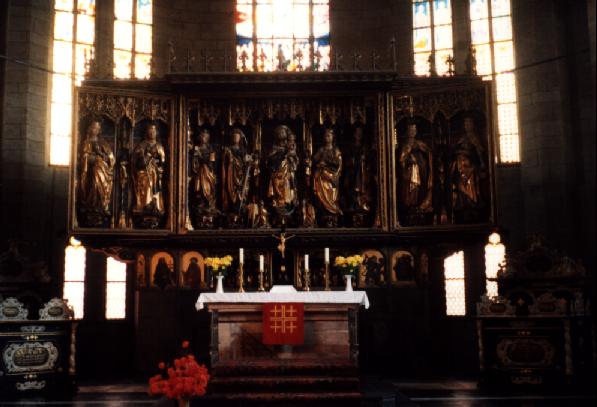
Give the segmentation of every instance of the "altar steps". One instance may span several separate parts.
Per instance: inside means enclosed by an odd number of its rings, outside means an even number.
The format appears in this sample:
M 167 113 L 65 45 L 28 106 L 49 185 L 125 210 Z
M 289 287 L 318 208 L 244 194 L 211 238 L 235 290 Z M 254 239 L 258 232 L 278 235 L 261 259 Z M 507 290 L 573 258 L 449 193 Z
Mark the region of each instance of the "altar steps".
M 300 359 L 284 360 L 276 359 L 251 362 L 243 361 L 243 363 L 220 362 L 212 366 L 213 377 L 239 377 L 243 376 L 248 377 L 295 376 L 344 377 L 352 377 L 354 378 L 358 376 L 358 369 L 354 364 L 344 360 L 332 360 L 331 359 Z
M 331 406 L 354 407 L 361 406 L 362 395 L 359 389 L 359 380 L 355 366 L 347 361 L 330 359 L 296 359 L 292 360 L 272 359 L 238 363 L 230 362 L 220 362 L 212 366 L 213 375 L 208 387 L 207 398 L 215 404 L 205 404 L 221 407 L 236 406 L 293 406 L 326 407 Z
M 209 382 L 210 390 L 216 393 L 250 392 L 256 389 L 267 391 L 274 391 L 282 393 L 303 392 L 308 389 L 310 393 L 335 391 L 338 392 L 347 392 L 359 390 L 359 380 L 355 377 L 324 376 L 318 375 L 316 376 L 268 376 L 218 377 Z
M 205 406 L 214 407 L 254 407 L 258 406 L 277 407 L 331 407 L 335 406 L 350 407 L 361 407 L 362 395 L 359 391 L 347 392 L 320 392 L 316 393 L 303 391 L 304 392 L 281 392 L 273 391 L 271 392 L 247 392 L 227 393 L 209 394 L 200 399 L 193 399 L 191 403 L 191 407 L 201 407 Z

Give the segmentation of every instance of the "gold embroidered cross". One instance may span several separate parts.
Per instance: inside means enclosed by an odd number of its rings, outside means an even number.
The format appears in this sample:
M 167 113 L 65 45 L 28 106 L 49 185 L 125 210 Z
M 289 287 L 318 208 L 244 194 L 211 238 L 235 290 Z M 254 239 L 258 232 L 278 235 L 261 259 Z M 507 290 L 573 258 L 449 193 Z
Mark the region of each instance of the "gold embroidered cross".
M 292 333 L 297 327 L 296 323 L 297 319 L 296 315 L 297 311 L 294 306 L 290 305 L 275 305 L 273 309 L 270 310 L 270 322 L 273 324 L 269 327 L 274 330 L 274 333 L 278 333 L 278 329 L 283 334 L 288 333 L 286 332 Z

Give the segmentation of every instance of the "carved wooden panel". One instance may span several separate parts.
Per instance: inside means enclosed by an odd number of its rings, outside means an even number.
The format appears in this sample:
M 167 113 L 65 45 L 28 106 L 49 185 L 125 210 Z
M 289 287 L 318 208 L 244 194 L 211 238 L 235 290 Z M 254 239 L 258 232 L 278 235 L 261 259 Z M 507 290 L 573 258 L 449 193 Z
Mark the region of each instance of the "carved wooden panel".
M 77 91 L 78 110 L 73 131 L 73 163 L 71 173 L 71 229 L 80 232 L 102 233 L 115 231 L 128 233 L 141 231 L 172 230 L 175 224 L 173 219 L 175 162 L 175 129 L 174 116 L 176 107 L 173 96 L 150 94 L 95 88 L 90 88 Z

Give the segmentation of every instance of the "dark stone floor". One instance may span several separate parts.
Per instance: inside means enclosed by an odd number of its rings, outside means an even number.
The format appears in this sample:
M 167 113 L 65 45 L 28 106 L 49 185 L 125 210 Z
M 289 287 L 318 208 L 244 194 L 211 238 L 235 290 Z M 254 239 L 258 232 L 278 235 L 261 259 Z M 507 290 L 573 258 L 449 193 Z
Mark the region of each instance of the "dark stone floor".
M 480 390 L 473 381 L 455 380 L 421 381 L 422 382 L 407 381 L 367 379 L 363 387 L 365 395 L 362 406 L 405 407 L 437 407 L 559 407 L 569 406 L 580 407 L 596 405 L 594 388 L 585 391 L 577 390 L 557 389 L 509 392 Z M 51 399 L 34 397 L 10 399 L 0 393 L 0 407 L 19 406 L 84 407 L 150 406 L 161 407 L 175 407 L 177 403 L 167 400 L 157 400 L 148 396 L 145 385 L 141 383 L 117 383 L 111 384 L 81 383 L 78 394 L 72 398 L 58 396 Z M 309 407 L 313 407 L 313 403 L 305 403 Z

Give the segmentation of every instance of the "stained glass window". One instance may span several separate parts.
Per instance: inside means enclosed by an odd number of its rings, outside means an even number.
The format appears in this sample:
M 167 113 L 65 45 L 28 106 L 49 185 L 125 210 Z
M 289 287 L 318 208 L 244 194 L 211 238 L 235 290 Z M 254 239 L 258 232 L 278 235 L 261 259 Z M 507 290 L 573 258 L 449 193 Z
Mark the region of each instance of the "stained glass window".
M 114 11 L 115 15 L 114 28 L 114 77 L 125 79 L 131 78 L 144 79 L 149 78 L 151 70 L 152 40 L 152 0 L 115 0 Z
M 300 71 L 309 70 L 320 71 L 329 69 L 330 55 L 329 0 L 236 0 L 237 67 L 238 71 Z
M 50 165 L 63 166 L 68 166 L 70 162 L 70 154 L 72 115 L 72 107 L 73 87 L 81 83 L 87 68 L 87 63 L 92 57 L 94 51 L 95 35 L 95 0 L 56 0 L 54 4 L 54 26 L 52 68 L 50 136 Z
M 106 290 L 106 294 L 105 315 L 106 319 L 124 319 L 126 316 L 126 264 L 108 256 L 107 261 Z
M 85 278 L 86 250 L 79 241 L 71 237 L 69 245 L 65 248 L 65 268 L 63 290 L 63 298 L 67 300 L 69 305 L 73 308 L 75 318 L 82 319 L 84 316 Z
M 464 251 L 459 251 L 444 259 L 444 275 L 445 289 L 446 315 L 453 316 L 459 316 L 466 315 L 465 279 L 464 272 Z
M 430 68 L 430 62 L 431 58 L 435 59 L 435 70 L 438 75 L 444 75 L 448 73 L 449 67 L 447 60 L 452 56 L 453 50 L 452 25 L 452 16 L 450 0 L 412 0 L 413 14 L 413 38 L 414 60 L 414 71 L 416 75 L 428 75 L 431 73 Z
M 504 263 L 505 259 L 505 247 L 501 242 L 501 236 L 497 233 L 493 233 L 489 236 L 488 243 L 485 247 L 485 264 L 486 286 L 486 293 L 488 297 L 494 297 L 498 295 L 498 288 L 497 281 L 493 280 L 497 277 L 498 272 Z
M 515 64 L 511 19 L 510 0 L 470 0 L 471 38 L 473 47 L 476 51 L 477 73 L 487 79 L 494 79 L 498 117 L 499 149 L 499 160 L 503 163 L 520 163 L 518 119 L 515 77 L 513 71 Z

